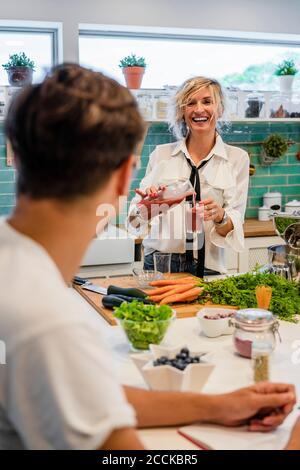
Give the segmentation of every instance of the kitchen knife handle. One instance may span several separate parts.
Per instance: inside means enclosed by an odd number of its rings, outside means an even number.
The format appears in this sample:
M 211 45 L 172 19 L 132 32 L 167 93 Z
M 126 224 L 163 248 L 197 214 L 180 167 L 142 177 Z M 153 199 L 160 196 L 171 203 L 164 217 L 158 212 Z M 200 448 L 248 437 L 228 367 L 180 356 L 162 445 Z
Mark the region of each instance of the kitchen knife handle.
M 82 278 L 78 276 L 74 276 L 73 279 L 73 283 L 77 285 L 82 285 L 86 283 L 87 281 L 87 279 Z

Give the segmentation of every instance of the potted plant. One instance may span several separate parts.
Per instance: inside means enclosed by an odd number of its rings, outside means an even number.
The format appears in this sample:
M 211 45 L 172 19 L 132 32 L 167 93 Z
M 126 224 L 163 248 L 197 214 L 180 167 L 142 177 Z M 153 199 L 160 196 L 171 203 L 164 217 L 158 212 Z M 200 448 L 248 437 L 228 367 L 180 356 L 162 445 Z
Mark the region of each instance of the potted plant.
M 262 145 L 263 147 L 262 158 L 263 156 L 263 163 L 268 164 L 272 163 L 279 160 L 287 151 L 289 146 L 289 142 L 283 137 L 279 134 L 270 134 L 264 141 Z
M 140 89 L 142 80 L 146 65 L 144 57 L 139 57 L 134 54 L 129 55 L 124 58 L 120 60 L 119 66 L 122 70 L 124 75 L 127 87 L 131 89 Z
M 281 63 L 277 65 L 274 74 L 279 77 L 279 81 L 280 91 L 283 93 L 291 93 L 294 77 L 298 71 L 298 70 L 295 65 L 295 63 L 293 59 L 286 59 Z
M 7 71 L 9 84 L 12 86 L 16 86 L 18 87 L 23 86 L 32 82 L 32 77 L 34 69 L 34 62 L 30 58 L 26 56 L 24 52 L 16 53 L 9 56 L 9 61 L 1 66 Z

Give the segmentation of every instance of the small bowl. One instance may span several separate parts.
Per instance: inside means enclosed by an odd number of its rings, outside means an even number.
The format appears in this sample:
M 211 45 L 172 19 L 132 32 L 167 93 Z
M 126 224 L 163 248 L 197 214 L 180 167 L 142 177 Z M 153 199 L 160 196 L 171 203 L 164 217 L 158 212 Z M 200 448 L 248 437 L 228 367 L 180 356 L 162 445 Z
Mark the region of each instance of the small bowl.
M 191 356 L 196 355 L 200 356 L 202 362 L 190 364 L 182 371 L 170 365 L 164 365 L 154 366 L 152 362 L 162 356 L 170 358 L 174 358 L 185 345 L 173 348 L 154 345 L 150 345 L 151 352 L 140 354 L 134 354 L 131 357 L 150 389 L 161 391 L 188 391 L 199 392 L 204 386 L 212 372 L 215 366 L 205 360 L 206 353 L 197 351 L 191 351 Z
M 136 280 L 139 287 L 147 288 L 152 287 L 148 284 L 153 281 L 162 279 L 163 278 L 163 274 L 159 272 L 152 270 L 147 270 L 134 268 L 132 271 L 135 279 Z
M 160 344 L 163 340 L 169 328 L 175 319 L 176 317 L 176 313 L 173 309 L 172 315 L 169 319 L 165 320 L 143 321 L 140 322 L 132 320 L 122 319 L 118 319 L 118 322 L 122 327 L 130 343 L 132 350 L 136 351 L 145 350 L 149 349 L 150 344 Z
M 232 334 L 234 330 L 234 326 L 230 325 L 230 319 L 235 315 L 235 310 L 213 307 L 205 307 L 197 313 L 197 317 L 201 327 L 201 329 L 206 336 L 211 337 L 217 337 L 223 335 L 227 335 Z M 226 318 L 205 318 L 206 316 L 211 317 L 218 316 L 221 315 L 226 315 Z

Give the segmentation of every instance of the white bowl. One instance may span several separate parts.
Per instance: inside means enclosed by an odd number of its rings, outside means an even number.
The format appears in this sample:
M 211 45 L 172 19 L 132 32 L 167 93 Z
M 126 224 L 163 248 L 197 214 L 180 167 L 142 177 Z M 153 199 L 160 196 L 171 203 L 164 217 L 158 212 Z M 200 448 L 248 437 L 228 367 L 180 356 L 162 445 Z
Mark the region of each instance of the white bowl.
M 211 337 L 217 337 L 223 335 L 227 335 L 232 334 L 234 330 L 234 326 L 230 326 L 230 317 L 225 318 L 213 319 L 203 318 L 208 315 L 211 316 L 219 314 L 227 314 L 235 313 L 235 310 L 233 309 L 214 307 L 204 307 L 197 313 L 197 317 L 201 327 L 201 329 L 206 336 Z
M 182 371 L 170 365 L 165 365 L 153 366 L 153 361 L 161 356 L 165 356 L 169 358 L 174 358 L 185 345 L 170 348 L 156 345 L 150 345 L 151 353 L 137 354 L 130 356 L 150 388 L 151 389 L 161 391 L 190 391 L 199 392 L 203 387 L 207 381 L 215 365 L 205 362 L 205 353 L 197 351 L 190 351 L 191 356 L 197 355 L 201 357 L 202 362 L 198 363 L 190 364 Z

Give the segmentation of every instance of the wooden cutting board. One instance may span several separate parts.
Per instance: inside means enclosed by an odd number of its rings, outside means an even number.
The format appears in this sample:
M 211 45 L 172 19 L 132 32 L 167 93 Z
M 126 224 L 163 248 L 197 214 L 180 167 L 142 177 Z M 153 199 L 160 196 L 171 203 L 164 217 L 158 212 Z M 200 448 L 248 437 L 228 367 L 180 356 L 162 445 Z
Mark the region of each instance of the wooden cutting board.
M 81 294 L 83 298 L 88 301 L 93 308 L 111 325 L 116 325 L 117 323 L 113 315 L 113 311 L 104 307 L 102 303 L 102 295 L 81 288 L 80 286 L 73 284 L 74 289 Z M 110 285 L 114 285 L 125 288 L 132 287 L 140 288 L 133 276 L 120 276 L 122 277 L 102 278 L 89 278 L 89 281 L 93 282 L 93 283 L 103 287 L 107 287 Z M 202 308 L 206 305 L 195 302 L 193 303 L 182 303 L 174 304 L 173 308 L 176 310 L 177 318 L 193 317 Z M 172 274 L 172 279 L 189 276 L 189 274 L 183 273 Z M 236 307 L 208 304 L 211 306 L 226 308 L 236 308 Z M 147 293 L 151 291 L 151 289 L 141 289 Z M 194 276 L 190 275 L 192 280 Z

